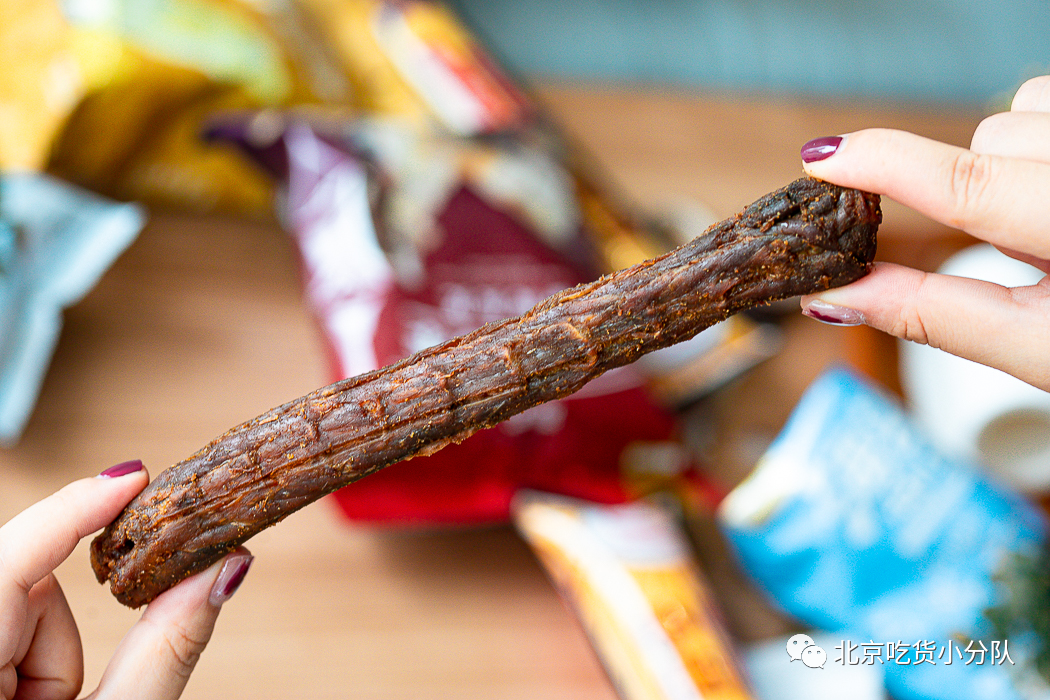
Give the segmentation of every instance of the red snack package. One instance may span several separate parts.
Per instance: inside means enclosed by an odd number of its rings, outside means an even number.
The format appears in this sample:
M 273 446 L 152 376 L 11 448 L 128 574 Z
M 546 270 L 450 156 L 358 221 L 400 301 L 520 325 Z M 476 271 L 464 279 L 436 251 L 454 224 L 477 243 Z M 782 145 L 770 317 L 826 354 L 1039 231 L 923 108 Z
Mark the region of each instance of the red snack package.
M 303 122 L 291 122 L 274 142 L 259 148 L 250 128 L 236 137 L 258 159 L 283 172 L 285 221 L 301 252 L 305 292 L 330 351 L 336 380 L 374 369 L 489 322 L 521 314 L 551 293 L 596 277 L 598 271 L 566 173 L 548 152 L 519 138 L 493 145 L 418 133 L 390 122 L 360 122 L 341 127 L 338 136 L 323 135 Z M 643 472 L 679 475 L 690 466 L 685 451 L 674 442 L 676 422 L 672 414 L 652 401 L 636 368 L 627 367 L 610 372 L 572 397 L 538 407 L 435 454 L 393 466 L 334 494 L 342 510 L 353 520 L 405 523 L 470 523 L 507 521 L 513 494 L 524 486 L 610 504 L 638 496 Z

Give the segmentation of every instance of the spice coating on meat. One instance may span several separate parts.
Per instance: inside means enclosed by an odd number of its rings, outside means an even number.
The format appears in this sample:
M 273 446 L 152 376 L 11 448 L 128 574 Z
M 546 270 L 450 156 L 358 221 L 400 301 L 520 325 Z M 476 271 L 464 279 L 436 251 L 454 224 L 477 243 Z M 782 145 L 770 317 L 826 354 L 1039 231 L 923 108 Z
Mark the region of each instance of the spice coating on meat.
M 737 216 L 715 225 L 689 243 L 662 256 L 553 295 L 522 316 L 495 323 L 420 352 L 393 365 L 329 385 L 272 410 L 225 433 L 192 456 L 161 473 L 91 544 L 92 565 L 100 582 L 110 581 L 112 593 L 125 605 L 138 608 L 184 578 L 204 569 L 257 533 L 300 508 L 385 466 L 434 452 L 538 404 L 565 397 L 608 370 L 631 363 L 647 353 L 681 342 L 739 311 L 853 282 L 871 269 L 881 215 L 879 197 L 805 177 L 755 202 Z

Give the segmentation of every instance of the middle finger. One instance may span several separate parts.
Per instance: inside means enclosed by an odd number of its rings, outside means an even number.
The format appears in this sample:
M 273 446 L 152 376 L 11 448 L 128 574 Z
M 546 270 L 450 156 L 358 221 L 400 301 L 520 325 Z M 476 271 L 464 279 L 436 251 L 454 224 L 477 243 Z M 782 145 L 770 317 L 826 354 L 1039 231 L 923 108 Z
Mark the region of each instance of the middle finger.
M 971 150 L 981 154 L 1023 159 L 1043 163 L 1050 163 L 1050 112 L 1005 112 L 992 115 L 982 121 L 975 130 L 971 143 Z

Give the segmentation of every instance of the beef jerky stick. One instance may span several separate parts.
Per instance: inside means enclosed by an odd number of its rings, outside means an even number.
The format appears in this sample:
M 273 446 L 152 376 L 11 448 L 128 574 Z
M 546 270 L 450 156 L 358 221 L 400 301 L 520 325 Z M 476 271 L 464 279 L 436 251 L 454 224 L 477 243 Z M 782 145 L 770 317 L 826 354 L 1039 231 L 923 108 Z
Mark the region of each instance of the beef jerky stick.
M 110 581 L 112 593 L 125 605 L 139 607 L 182 579 L 209 566 L 255 534 L 318 498 L 388 465 L 441 449 L 536 405 L 570 395 L 607 370 L 631 363 L 646 353 L 683 341 L 740 310 L 852 282 L 867 273 L 875 253 L 875 234 L 881 218 L 879 197 L 805 178 L 760 199 L 736 217 L 717 224 L 690 243 L 657 258 L 553 295 L 520 317 L 488 325 L 379 370 L 335 383 L 274 409 L 225 433 L 190 457 L 160 474 L 91 544 L 92 565 L 100 582 Z

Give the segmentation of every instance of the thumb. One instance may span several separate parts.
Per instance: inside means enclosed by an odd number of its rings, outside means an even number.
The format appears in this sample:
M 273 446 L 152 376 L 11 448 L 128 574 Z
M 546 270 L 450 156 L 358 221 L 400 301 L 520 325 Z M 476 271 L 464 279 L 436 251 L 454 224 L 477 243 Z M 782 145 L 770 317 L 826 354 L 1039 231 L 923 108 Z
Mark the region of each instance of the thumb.
M 198 660 L 210 638 L 222 604 L 231 597 L 245 577 L 254 558 L 247 549 L 242 547 L 206 570 L 188 578 L 159 596 L 149 604 L 140 619 L 124 638 L 107 668 L 97 689 L 88 699 L 121 698 L 133 697 L 143 700 L 173 700 L 181 695 Z
M 1050 277 L 1033 286 L 1010 288 L 984 281 L 923 272 L 887 263 L 877 263 L 872 273 L 853 284 L 801 298 L 803 313 L 824 322 L 846 325 L 865 324 L 900 338 L 930 345 L 954 354 L 1007 372 L 1039 388 L 1050 391 L 1050 363 L 1044 350 L 1050 345 Z

